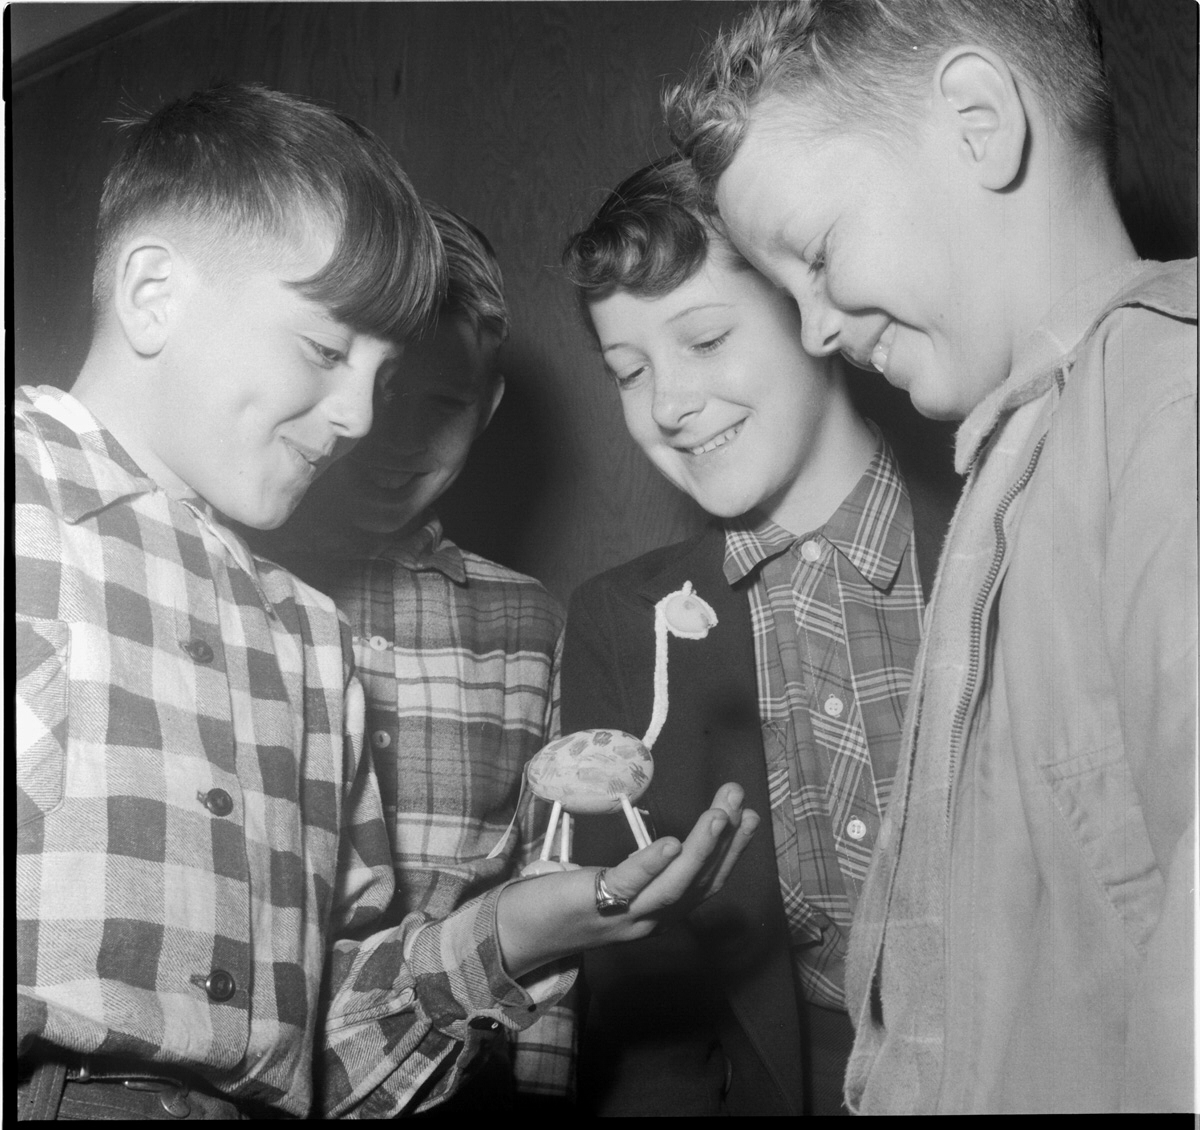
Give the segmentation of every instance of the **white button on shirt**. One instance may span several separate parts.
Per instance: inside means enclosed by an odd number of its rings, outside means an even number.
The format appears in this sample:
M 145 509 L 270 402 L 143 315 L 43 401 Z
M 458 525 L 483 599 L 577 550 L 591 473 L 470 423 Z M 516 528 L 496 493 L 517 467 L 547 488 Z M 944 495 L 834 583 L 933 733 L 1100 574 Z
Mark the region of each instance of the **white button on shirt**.
M 861 819 L 854 817 L 848 822 L 846 830 L 848 836 L 855 841 L 861 841 L 867 833 L 867 828 L 865 824 Z
M 372 650 L 379 651 L 387 650 L 389 643 L 385 637 L 378 635 L 374 635 L 369 640 L 369 645 Z
M 830 695 L 825 701 L 823 705 L 824 712 L 829 716 L 833 718 L 837 718 L 841 716 L 844 710 L 844 703 L 840 698 L 834 695 Z
M 801 556 L 810 563 L 815 562 L 821 558 L 821 545 L 816 541 L 811 539 L 802 543 L 800 547 Z

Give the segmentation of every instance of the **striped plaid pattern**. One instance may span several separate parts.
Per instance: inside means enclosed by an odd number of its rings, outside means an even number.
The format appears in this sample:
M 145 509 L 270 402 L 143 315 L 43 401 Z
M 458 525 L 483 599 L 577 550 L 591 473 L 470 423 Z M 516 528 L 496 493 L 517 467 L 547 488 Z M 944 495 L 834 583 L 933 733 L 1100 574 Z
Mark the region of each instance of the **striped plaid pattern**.
M 481 891 L 513 877 L 528 858 L 536 857 L 549 814 L 543 802 L 524 801 L 518 826 L 495 859 L 486 858 L 506 834 L 518 802 L 525 763 L 559 732 L 558 682 L 564 615 L 538 581 L 464 551 L 444 536 L 439 519 L 429 514 L 427 523 L 411 534 L 351 557 L 287 558 L 296 571 L 327 590 L 350 621 L 358 672 L 366 691 L 368 734 L 392 837 L 396 892 L 387 916 L 394 921 L 417 911 L 444 920 Z M 565 1096 L 573 1091 L 575 1029 L 573 1009 L 562 1004 L 509 1041 L 520 1091 Z
M 19 645 L 17 898 L 15 922 L 19 1050 L 39 1037 L 61 1048 L 187 1065 L 232 1098 L 254 1098 L 298 1115 L 310 1110 L 316 1032 L 322 1031 L 325 1113 L 354 1113 L 365 1103 L 400 1108 L 461 1042 L 473 1047 L 470 1020 L 483 1014 L 511 1027 L 537 1019 L 535 996 L 509 981 L 498 960 L 493 900 L 481 899 L 458 967 L 446 973 L 441 925 L 415 916 L 403 926 L 339 944 L 327 963 L 328 942 L 338 927 L 361 929 L 384 910 L 394 893 L 390 851 L 376 779 L 362 748 L 363 692 L 351 674 L 350 640 L 329 599 L 250 553 L 196 498 L 174 498 L 158 488 L 76 400 L 54 388 L 19 389 L 14 400 L 14 568 Z M 551 969 L 535 991 L 556 1000 L 572 979 Z M 445 1089 L 471 1057 L 460 1054 L 441 1084 Z
M 807 999 L 829 1007 L 844 1008 L 844 963 L 850 922 L 895 775 L 904 710 L 920 639 L 923 603 L 916 566 L 910 500 L 883 437 L 871 465 L 839 509 L 822 528 L 799 538 L 769 521 L 733 523 L 727 530 L 725 572 L 732 584 L 755 573 L 749 590 L 759 690 L 759 704 L 780 883 L 799 978 Z

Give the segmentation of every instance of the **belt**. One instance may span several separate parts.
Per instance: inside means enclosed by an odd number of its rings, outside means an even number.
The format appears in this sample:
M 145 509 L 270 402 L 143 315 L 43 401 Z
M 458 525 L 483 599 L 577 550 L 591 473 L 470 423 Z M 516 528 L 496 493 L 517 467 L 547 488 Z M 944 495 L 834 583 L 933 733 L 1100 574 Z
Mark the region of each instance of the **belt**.
M 217 1094 L 195 1074 L 175 1067 L 116 1057 L 77 1055 L 54 1049 L 39 1057 L 30 1075 L 18 1086 L 18 1098 L 31 1102 L 35 1095 L 44 1104 L 48 1090 L 59 1084 L 58 1101 L 38 1115 L 31 1109 L 25 1117 L 112 1118 L 120 1115 L 136 1119 L 238 1119 L 240 1112 L 237 1104 Z

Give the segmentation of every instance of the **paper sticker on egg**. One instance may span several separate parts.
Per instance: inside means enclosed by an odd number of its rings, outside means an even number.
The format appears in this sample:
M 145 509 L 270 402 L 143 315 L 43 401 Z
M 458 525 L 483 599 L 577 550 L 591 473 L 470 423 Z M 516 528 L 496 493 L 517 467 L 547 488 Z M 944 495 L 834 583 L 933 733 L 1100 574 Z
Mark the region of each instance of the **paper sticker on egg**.
M 633 735 L 614 729 L 593 729 L 575 732 L 549 743 L 527 764 L 528 782 L 534 794 L 544 799 L 560 803 L 568 812 L 584 815 L 611 813 L 622 810 L 622 796 L 633 802 L 644 793 L 652 778 L 653 763 L 649 750 Z

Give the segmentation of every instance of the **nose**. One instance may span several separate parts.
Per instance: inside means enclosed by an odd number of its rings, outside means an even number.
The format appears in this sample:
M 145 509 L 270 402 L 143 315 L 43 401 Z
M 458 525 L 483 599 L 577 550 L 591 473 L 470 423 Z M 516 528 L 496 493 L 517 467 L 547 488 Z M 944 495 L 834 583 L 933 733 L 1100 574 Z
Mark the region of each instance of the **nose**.
M 329 373 L 329 386 L 325 400 L 326 416 L 341 441 L 356 441 L 369 433 L 372 424 L 375 394 L 381 368 L 386 363 L 390 350 L 378 347 L 375 342 L 358 342 L 352 349 L 348 362 Z
M 801 320 L 801 340 L 805 351 L 812 356 L 821 357 L 834 353 L 841 347 L 840 337 L 844 322 L 842 312 L 830 302 L 822 282 L 807 280 L 790 288 L 800 310 Z
M 698 383 L 687 374 L 684 366 L 675 364 L 656 366 L 654 377 L 652 412 L 655 423 L 664 431 L 677 431 L 689 416 L 699 411 L 703 405 L 704 397 Z

